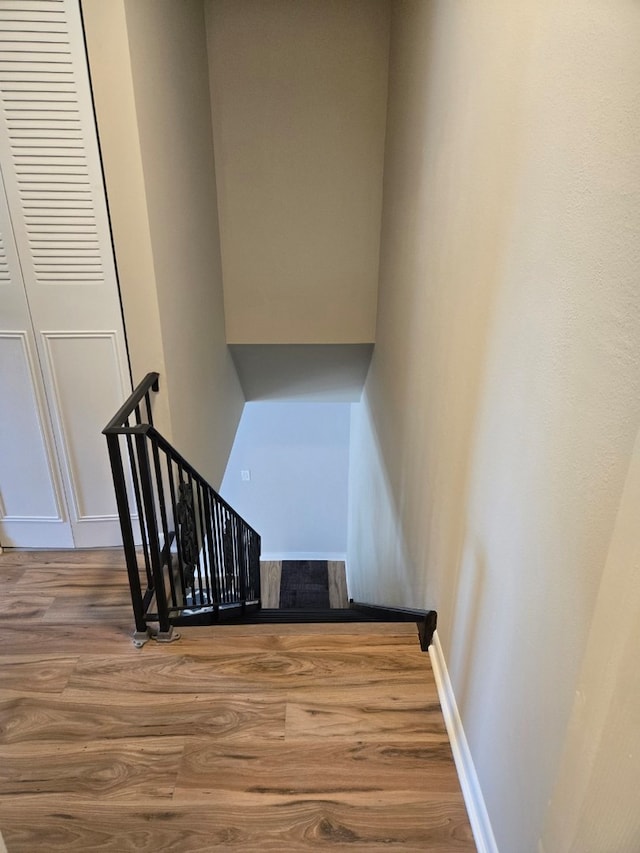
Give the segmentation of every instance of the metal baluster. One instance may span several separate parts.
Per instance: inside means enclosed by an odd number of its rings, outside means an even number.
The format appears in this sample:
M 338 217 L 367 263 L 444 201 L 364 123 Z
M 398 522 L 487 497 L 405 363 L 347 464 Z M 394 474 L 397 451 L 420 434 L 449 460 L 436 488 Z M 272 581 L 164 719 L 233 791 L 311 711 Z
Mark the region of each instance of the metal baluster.
M 245 528 L 247 561 L 247 569 L 251 591 L 251 597 L 253 601 L 259 598 L 258 591 L 255 582 L 255 575 L 252 556 L 252 532 L 249 528 Z
M 255 582 L 255 573 L 253 563 L 252 547 L 253 535 L 251 530 L 247 527 L 246 532 L 247 561 L 248 573 L 251 589 L 251 597 L 253 601 L 259 598 L 257 588 Z
M 213 502 L 212 511 L 216 555 L 216 571 L 218 595 L 219 603 L 226 603 L 225 593 L 226 587 L 224 576 L 224 554 L 222 534 L 220 522 L 220 505 L 215 495 L 210 496 Z
M 144 396 L 146 407 L 147 417 L 147 421 L 149 425 L 153 426 L 153 420 L 151 408 L 150 397 L 148 390 Z
M 136 455 L 134 448 L 132 436 L 127 433 L 126 438 L 130 467 L 132 475 L 133 485 L 142 545 L 147 581 L 147 589 L 153 589 L 154 583 L 151 568 L 151 563 L 148 542 L 148 537 L 142 500 L 140 486 L 139 472 Z
M 194 491 L 193 486 L 193 479 L 191 473 L 186 471 L 188 488 L 191 495 L 191 503 L 194 531 L 193 547 L 194 551 L 195 571 L 197 575 L 200 601 L 200 606 L 204 605 L 203 589 L 200 552 L 198 539 L 197 522 Z M 195 602 L 195 593 L 194 600 Z
M 165 454 L 167 472 L 171 501 L 172 515 L 177 552 L 178 564 L 178 571 L 182 596 L 181 606 L 185 607 L 187 595 L 185 585 L 183 568 L 182 547 L 177 508 L 174 479 L 173 464 L 169 454 Z
M 110 461 L 119 516 L 133 609 L 137 634 L 147 634 L 147 627 L 145 618 L 137 557 L 130 512 L 119 435 L 110 433 L 107 437 L 108 452 Z
M 253 600 L 259 599 L 259 592 L 255 582 L 255 571 L 253 563 L 252 544 L 253 538 L 253 534 L 250 528 L 246 528 L 247 550 L 247 564 L 251 587 L 251 596 Z
M 236 539 L 233 528 L 233 519 L 230 515 L 229 510 L 225 510 L 225 525 L 226 547 L 228 555 L 230 559 L 229 578 L 231 601 L 237 601 L 238 595 L 238 591 L 236 581 L 236 548 L 235 550 Z
M 238 601 L 240 597 L 238 570 L 238 560 L 237 547 L 238 543 L 237 538 L 236 520 L 233 515 L 229 513 L 230 539 L 233 557 L 233 595 L 234 601 Z
M 177 605 L 175 585 L 170 547 L 170 534 L 167 519 L 165 500 L 158 446 L 152 439 L 151 441 L 157 494 L 158 498 L 164 543 L 163 553 L 166 555 L 166 562 L 169 579 L 172 607 Z
M 246 565 L 244 547 L 243 526 L 239 519 L 236 518 L 236 537 L 237 543 L 238 565 L 239 591 L 240 598 L 243 604 L 243 611 L 247 598 L 247 586 Z
M 140 477 L 147 529 L 149 534 L 149 541 L 152 569 L 160 630 L 159 638 L 167 640 L 171 639 L 171 626 L 169 620 L 168 609 L 160 556 L 158 532 L 150 464 L 148 455 L 147 440 L 145 435 L 136 435 L 136 442 L 138 462 L 140 467 Z
M 260 564 L 261 548 L 261 538 L 258 534 L 254 532 L 252 537 L 254 550 L 253 556 L 254 570 L 256 577 L 256 585 L 258 592 L 258 597 L 260 601 L 260 605 L 262 605 L 261 578 Z
M 182 571 L 185 577 L 185 584 L 191 591 L 191 605 L 196 605 L 195 571 L 194 554 L 196 547 L 191 527 L 192 523 L 187 500 L 186 487 L 183 468 L 180 462 L 177 462 L 178 480 L 178 503 L 177 507 L 180 527 L 181 555 Z
M 200 528 L 200 534 L 201 550 L 204 575 L 207 604 L 211 604 L 212 600 L 210 577 L 210 557 L 208 551 L 208 541 L 206 537 L 205 518 L 204 512 L 202 488 L 200 481 L 195 479 L 198 508 L 198 517 Z
M 213 513 L 212 502 L 216 499 L 211 493 L 210 489 L 204 488 L 204 511 L 206 523 L 206 531 L 210 560 L 209 569 L 210 567 L 212 594 L 212 603 L 216 604 L 220 604 L 220 597 L 219 580 L 217 572 L 218 561 L 214 533 L 215 518 Z

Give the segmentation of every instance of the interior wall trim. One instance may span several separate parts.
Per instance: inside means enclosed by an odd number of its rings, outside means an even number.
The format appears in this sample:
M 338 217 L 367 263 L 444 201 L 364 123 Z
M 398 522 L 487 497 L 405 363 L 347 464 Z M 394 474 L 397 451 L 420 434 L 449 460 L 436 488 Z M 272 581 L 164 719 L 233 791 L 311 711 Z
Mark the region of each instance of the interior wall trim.
M 0 518 L 6 522 L 49 523 L 64 524 L 67 519 L 63 508 L 64 504 L 62 496 L 61 485 L 56 474 L 58 466 L 53 438 L 47 423 L 46 404 L 40 384 L 37 363 L 37 359 L 32 350 L 27 332 L 23 330 L 0 330 L 0 340 L 13 340 L 19 342 L 22 352 L 23 359 L 29 373 L 29 377 L 31 382 L 29 390 L 31 395 L 41 441 L 48 467 L 47 473 L 57 514 L 44 515 L 7 515 L 4 505 L 0 496 Z
M 429 651 L 436 684 L 455 763 L 476 845 L 479 853 L 499 853 L 481 788 L 458 708 L 439 637 L 436 629 Z

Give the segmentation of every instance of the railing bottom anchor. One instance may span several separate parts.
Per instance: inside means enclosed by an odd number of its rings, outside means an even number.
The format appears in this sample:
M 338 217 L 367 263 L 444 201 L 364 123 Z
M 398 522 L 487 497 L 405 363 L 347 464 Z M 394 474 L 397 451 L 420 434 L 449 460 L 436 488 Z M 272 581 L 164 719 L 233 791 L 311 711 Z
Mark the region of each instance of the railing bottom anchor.
M 173 625 L 166 633 L 150 627 L 143 631 L 135 631 L 132 638 L 135 648 L 142 648 L 150 639 L 160 643 L 170 643 L 179 640 L 181 636 L 180 632 L 175 631 Z
M 181 636 L 180 632 L 175 631 L 172 625 L 167 632 L 158 631 L 152 635 L 152 639 L 160 643 L 170 643 L 179 640 Z
M 133 643 L 136 648 L 142 648 L 146 642 L 152 638 L 150 629 L 143 631 L 138 631 L 134 632 L 132 639 Z

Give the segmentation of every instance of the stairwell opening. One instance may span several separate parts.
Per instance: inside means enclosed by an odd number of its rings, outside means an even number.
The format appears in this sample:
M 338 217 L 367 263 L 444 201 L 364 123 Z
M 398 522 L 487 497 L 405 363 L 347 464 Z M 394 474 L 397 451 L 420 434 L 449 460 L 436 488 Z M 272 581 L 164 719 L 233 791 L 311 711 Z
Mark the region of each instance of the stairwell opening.
M 351 402 L 306 402 L 281 400 L 248 402 L 245 406 L 220 490 L 221 494 L 253 526 L 262 532 L 262 553 L 263 597 L 271 608 L 291 606 L 291 600 L 302 606 L 347 607 L 346 567 L 349 453 Z

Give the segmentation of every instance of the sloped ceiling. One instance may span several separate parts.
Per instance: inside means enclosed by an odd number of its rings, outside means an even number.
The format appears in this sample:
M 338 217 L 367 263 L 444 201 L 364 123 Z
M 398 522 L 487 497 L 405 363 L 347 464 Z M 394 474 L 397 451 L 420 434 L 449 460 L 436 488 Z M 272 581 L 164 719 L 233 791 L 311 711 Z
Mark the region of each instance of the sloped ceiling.
M 350 345 L 231 345 L 230 348 L 247 401 L 269 400 L 321 402 L 359 402 L 373 351 L 373 344 L 355 344 Z

